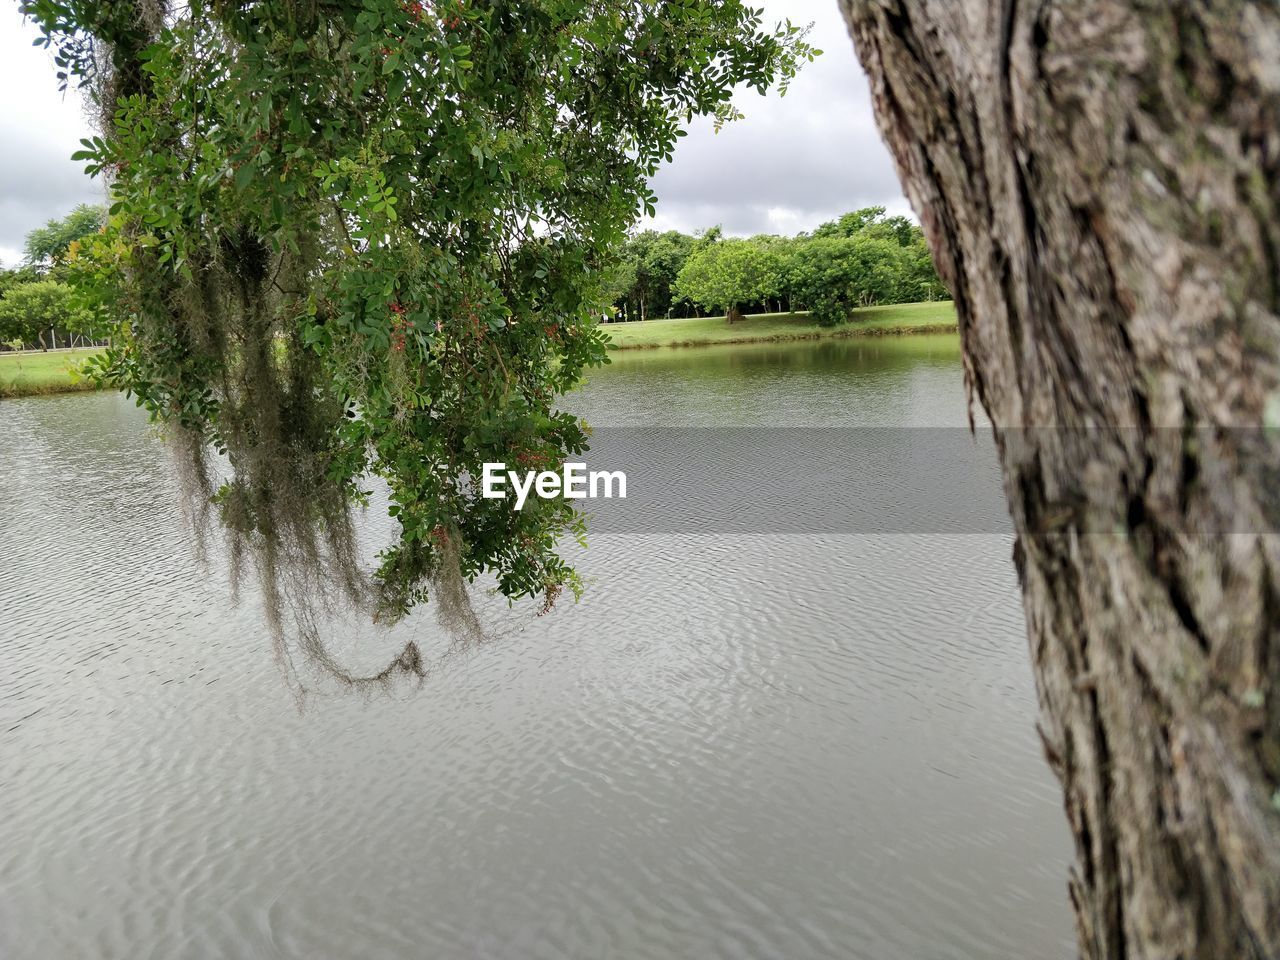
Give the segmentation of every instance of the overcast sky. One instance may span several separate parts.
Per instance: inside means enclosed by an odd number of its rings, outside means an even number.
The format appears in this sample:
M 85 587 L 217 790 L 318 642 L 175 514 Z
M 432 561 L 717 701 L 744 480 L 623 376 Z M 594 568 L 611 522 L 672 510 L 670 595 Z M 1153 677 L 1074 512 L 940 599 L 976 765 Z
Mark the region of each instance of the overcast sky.
M 673 161 L 654 180 L 660 204 L 652 226 L 693 231 L 720 224 L 728 234 L 795 233 L 864 205 L 882 204 L 895 213 L 910 213 L 874 124 L 866 81 L 857 63 L 834 0 L 761 0 L 768 23 L 788 17 L 797 23 L 815 23 L 810 40 L 825 53 L 802 71 L 786 97 L 742 94 L 736 100 L 746 118 L 728 125 L 717 135 L 709 122 L 699 122 L 679 144 Z M 37 32 L 22 19 L 13 3 L 0 4 L 0 223 L 0 261 L 12 266 L 20 260 L 24 234 L 81 202 L 100 201 L 101 188 L 82 174 L 82 164 L 68 159 L 91 129 L 76 94 L 58 94 L 50 52 L 30 45 Z
M 863 206 L 884 204 L 891 213 L 911 214 L 889 156 L 876 130 L 867 82 L 857 60 L 835 0 L 756 0 L 769 24 L 789 17 L 794 24 L 814 24 L 809 40 L 824 53 L 815 62 L 805 65 L 785 97 L 744 92 L 734 99 L 745 118 L 729 124 L 716 134 L 710 121 L 699 122 L 679 144 L 672 161 L 653 181 L 659 202 L 654 226 L 692 231 L 720 224 L 727 233 L 747 235 L 762 232 L 792 234 Z

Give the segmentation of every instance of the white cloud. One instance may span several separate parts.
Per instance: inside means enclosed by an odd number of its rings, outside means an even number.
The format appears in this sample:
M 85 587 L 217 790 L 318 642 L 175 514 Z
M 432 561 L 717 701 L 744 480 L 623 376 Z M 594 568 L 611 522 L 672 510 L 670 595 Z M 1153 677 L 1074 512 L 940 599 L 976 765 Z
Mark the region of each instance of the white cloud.
M 745 235 L 761 232 L 791 233 L 810 229 L 845 212 L 867 205 L 885 205 L 891 213 L 910 214 L 891 160 L 876 129 L 867 83 L 834 0 L 761 0 L 767 24 L 788 18 L 795 24 L 813 23 L 810 41 L 824 52 L 815 62 L 804 66 L 785 97 L 772 92 L 763 98 L 749 91 L 735 101 L 746 118 L 727 125 L 717 135 L 710 121 L 699 121 L 678 145 L 673 161 L 657 174 L 652 185 L 659 198 L 657 217 L 645 226 L 691 231 L 720 224 L 727 233 Z
M 5 147 L 0 153 L 0 256 L 6 265 L 14 265 L 20 258 L 25 234 L 52 218 L 62 216 L 79 202 L 99 202 L 102 198 L 102 188 L 83 174 L 83 164 L 69 160 L 82 138 L 90 135 L 91 127 L 76 93 L 59 94 L 51 51 L 32 46 L 39 33 L 13 6 L 7 4 L 0 14 L 0 141 Z

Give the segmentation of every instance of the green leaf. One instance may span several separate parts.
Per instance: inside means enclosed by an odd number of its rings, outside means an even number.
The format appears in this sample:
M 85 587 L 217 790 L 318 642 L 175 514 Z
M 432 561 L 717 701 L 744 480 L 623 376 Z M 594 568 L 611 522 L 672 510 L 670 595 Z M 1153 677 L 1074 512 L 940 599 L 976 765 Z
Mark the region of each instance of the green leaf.
M 243 192 L 254 178 L 254 169 L 248 162 L 244 162 L 235 172 L 234 177 L 234 185 L 237 192 Z
M 458 496 L 458 480 L 488 460 L 516 454 L 559 460 L 587 444 L 576 419 L 556 407 L 590 367 L 607 361 L 604 335 L 593 326 L 606 268 L 638 214 L 657 209 L 648 182 L 694 117 L 730 118 L 734 89 L 790 76 L 808 51 L 790 28 L 766 26 L 741 4 L 683 0 L 660 3 L 439 4 L 418 24 L 411 5 L 370 0 L 323 10 L 323 29 L 305 33 L 287 5 L 175 4 L 143 53 L 113 40 L 113 5 L 32 0 L 41 28 L 56 34 L 59 59 L 90 39 L 147 79 L 147 94 L 122 98 L 106 136 L 81 143 L 77 161 L 118 163 L 108 230 L 85 256 L 85 281 L 123 345 L 111 373 L 158 423 L 179 424 L 224 453 L 233 476 L 215 503 L 239 547 L 292 556 L 282 536 L 341 537 L 369 475 L 390 485 L 397 522 L 373 572 L 385 611 L 394 616 L 423 601 L 445 536 L 465 545 L 466 575 L 491 573 L 506 597 L 553 597 L 582 586 L 554 546 L 584 526 L 568 502 L 540 504 L 522 512 Z M 769 286 L 771 259 L 737 251 L 709 265 L 702 284 L 722 297 L 735 284 L 758 295 Z M 260 456 L 259 422 L 280 425 L 288 440 L 271 459 Z M 263 357 L 276 357 L 289 389 L 261 382 Z M 192 290 L 236 290 L 208 312 Z M 654 260 L 638 258 L 632 276 L 652 279 Z M 665 282 L 696 282 L 676 267 Z M 78 65 L 58 61 L 59 71 L 77 76 Z

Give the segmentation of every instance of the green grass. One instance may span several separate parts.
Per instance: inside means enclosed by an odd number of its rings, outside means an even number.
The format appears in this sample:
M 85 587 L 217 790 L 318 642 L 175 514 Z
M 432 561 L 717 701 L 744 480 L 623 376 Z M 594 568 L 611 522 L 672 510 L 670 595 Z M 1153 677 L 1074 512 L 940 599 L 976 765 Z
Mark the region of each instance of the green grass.
M 723 317 L 639 321 L 603 325 L 611 340 L 610 350 L 656 347 L 676 347 L 798 339 L 950 332 L 958 328 L 953 302 L 943 301 L 864 308 L 853 311 L 847 324 L 825 329 L 809 319 L 807 312 L 750 315 L 730 326 Z
M 806 312 L 752 315 L 730 326 L 723 317 L 644 321 L 604 325 L 613 350 L 655 347 L 672 347 L 862 336 L 952 332 L 957 328 L 953 303 L 947 301 L 865 308 L 853 311 L 847 324 L 825 329 L 810 320 Z M 92 348 L 69 351 L 32 351 L 0 353 L 0 398 L 92 390 L 94 385 L 72 371 L 95 352 Z
M 37 351 L 0 352 L 0 398 L 7 398 L 88 390 L 94 389 L 94 385 L 72 371 L 97 351 L 93 348 L 45 352 Z

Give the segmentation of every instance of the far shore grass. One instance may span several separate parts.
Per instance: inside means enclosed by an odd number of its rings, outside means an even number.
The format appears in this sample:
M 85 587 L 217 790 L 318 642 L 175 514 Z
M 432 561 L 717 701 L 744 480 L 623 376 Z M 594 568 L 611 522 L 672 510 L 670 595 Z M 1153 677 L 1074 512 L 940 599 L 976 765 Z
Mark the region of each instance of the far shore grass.
M 604 325 L 612 350 L 669 347 L 688 347 L 739 343 L 954 332 L 958 328 L 953 303 L 946 301 L 864 308 L 853 311 L 848 322 L 835 327 L 821 328 L 804 312 L 749 315 L 731 325 L 723 317 L 652 320 Z M 91 390 L 95 388 L 93 383 L 76 372 L 95 348 L 73 350 L 0 352 L 0 399 Z
M 95 384 L 74 372 L 99 348 L 44 351 L 35 350 L 0 352 L 0 399 L 26 396 L 94 390 Z
M 950 300 L 855 309 L 845 324 L 824 328 L 810 319 L 807 312 L 749 315 L 730 325 L 724 317 L 649 320 L 606 324 L 603 328 L 610 338 L 609 350 L 667 347 L 687 347 L 735 343 L 955 332 L 958 328 L 954 305 Z

